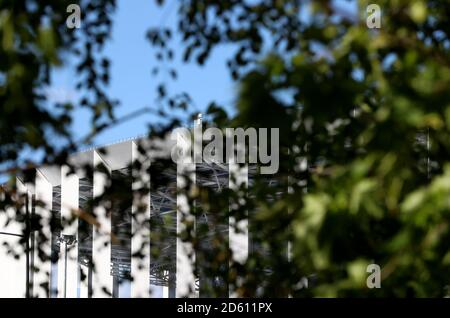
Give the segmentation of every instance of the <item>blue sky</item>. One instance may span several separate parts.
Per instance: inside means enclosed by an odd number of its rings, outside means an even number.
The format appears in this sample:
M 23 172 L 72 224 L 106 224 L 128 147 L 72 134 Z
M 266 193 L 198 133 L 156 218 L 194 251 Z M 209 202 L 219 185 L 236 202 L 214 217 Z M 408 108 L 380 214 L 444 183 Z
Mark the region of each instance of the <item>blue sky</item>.
M 154 0 L 118 0 L 118 7 L 114 17 L 113 32 L 104 52 L 111 61 L 111 83 L 108 90 L 112 98 L 119 99 L 120 105 L 115 112 L 119 117 L 146 106 L 157 108 L 156 103 L 156 87 L 162 78 L 152 76 L 151 69 L 158 64 L 154 56 L 154 51 L 145 36 L 149 29 L 156 26 L 168 26 L 175 30 L 177 15 L 177 0 L 168 0 L 163 7 L 157 6 Z M 215 49 L 207 62 L 204 66 L 199 66 L 194 62 L 186 64 L 181 61 L 183 49 L 180 39 L 176 37 L 172 46 L 175 50 L 175 61 L 169 65 L 178 71 L 178 80 L 171 80 L 168 76 L 164 77 L 168 86 L 169 92 L 174 93 L 185 91 L 189 93 L 196 107 L 200 110 L 204 110 L 210 101 L 217 101 L 232 111 L 236 88 L 226 67 L 226 61 L 233 51 L 233 47 L 220 47 Z M 107 144 L 134 137 L 146 133 L 148 123 L 157 120 L 152 114 L 145 115 L 110 129 L 97 136 L 94 144 L 98 145 Z M 76 76 L 73 61 L 69 60 L 65 67 L 54 72 L 53 84 L 49 92 L 50 98 L 54 100 L 70 100 L 76 103 L 77 94 L 74 88 Z M 73 132 L 78 137 L 84 136 L 89 131 L 89 117 L 87 111 L 78 109 L 75 114 Z M 355 12 L 356 6 L 356 1 L 336 0 L 335 4 L 349 12 Z
M 117 0 L 118 7 L 113 19 L 113 30 L 111 39 L 107 43 L 104 52 L 111 62 L 111 81 L 108 91 L 111 97 L 119 100 L 120 105 L 116 110 L 117 118 L 146 106 L 157 109 L 156 100 L 156 87 L 163 78 L 166 82 L 170 93 L 188 92 L 192 98 L 197 110 L 203 111 L 212 100 L 226 107 L 228 111 L 232 111 L 237 89 L 226 66 L 226 62 L 233 52 L 233 47 L 227 46 L 222 46 L 214 50 L 204 66 L 199 66 L 194 62 L 186 64 L 182 62 L 183 45 L 177 35 L 172 43 L 175 54 L 175 60 L 169 65 L 177 70 L 178 74 L 177 80 L 171 80 L 169 76 L 162 78 L 152 76 L 152 68 L 158 64 L 155 58 L 154 51 L 146 37 L 146 33 L 150 28 L 160 26 L 170 27 L 176 32 L 177 12 L 177 0 L 167 0 L 164 6 L 160 7 L 155 4 L 155 0 Z M 77 78 L 75 71 L 75 61 L 69 58 L 64 61 L 64 67 L 58 69 L 53 72 L 52 84 L 47 93 L 50 103 L 68 101 L 72 101 L 76 108 L 72 130 L 76 140 L 84 136 L 89 132 L 90 126 L 89 113 L 77 106 L 78 93 L 75 89 Z M 148 123 L 160 120 L 153 115 L 149 113 L 102 132 L 95 139 L 94 146 L 109 144 L 141 135 L 147 133 Z M 344 9 L 344 12 L 356 13 L 356 0 L 333 0 L 336 6 Z M 39 153 L 23 151 L 22 158 L 39 160 Z M 302 19 L 306 20 L 310 17 L 307 9 L 302 14 Z M 0 176 L 0 182 L 4 182 L 5 176 Z
M 184 91 L 189 92 L 195 104 L 196 108 L 203 109 L 213 100 L 223 103 L 230 109 L 232 104 L 235 88 L 226 66 L 226 60 L 231 52 L 231 48 L 222 47 L 214 51 L 212 56 L 203 67 L 193 63 L 185 64 L 181 62 L 182 52 L 181 44 L 178 39 L 174 40 L 175 61 L 169 64 L 178 71 L 178 78 L 174 81 L 168 76 L 162 76 L 154 77 L 151 73 L 152 68 L 158 64 L 154 56 L 154 51 L 145 36 L 147 31 L 152 27 L 163 25 L 172 27 L 176 25 L 177 11 L 175 0 L 169 1 L 162 9 L 156 5 L 154 0 L 135 0 L 131 1 L 119 0 L 115 17 L 112 37 L 105 48 L 104 52 L 111 62 L 111 82 L 108 90 L 112 98 L 117 98 L 120 102 L 120 106 L 116 109 L 117 118 L 145 106 L 157 108 L 155 101 L 156 97 L 155 88 L 162 79 L 168 84 L 169 92 L 174 93 Z M 110 129 L 96 137 L 96 144 L 106 144 L 144 134 L 147 130 L 147 124 L 158 119 L 150 114 L 147 114 Z M 70 100 L 76 102 L 77 94 L 74 88 L 76 80 L 76 76 L 73 66 L 74 62 L 69 60 L 64 68 L 55 71 L 52 86 L 49 91 L 49 97 L 54 101 Z M 81 137 L 89 131 L 89 117 L 87 111 L 81 109 L 76 111 L 73 128 L 74 135 Z

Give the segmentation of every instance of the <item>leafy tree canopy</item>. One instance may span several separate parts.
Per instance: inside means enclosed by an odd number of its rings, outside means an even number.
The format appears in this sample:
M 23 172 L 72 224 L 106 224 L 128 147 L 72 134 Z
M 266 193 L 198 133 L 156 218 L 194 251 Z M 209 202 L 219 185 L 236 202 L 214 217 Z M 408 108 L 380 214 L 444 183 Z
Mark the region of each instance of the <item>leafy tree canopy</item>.
M 227 62 L 231 74 L 239 86 L 235 105 L 236 115 L 230 116 L 220 104 L 210 104 L 206 116 L 210 124 L 220 127 L 280 127 L 281 167 L 274 183 L 269 184 L 257 176 L 246 201 L 234 212 L 238 218 L 245 218 L 245 211 L 250 212 L 252 240 L 259 248 L 244 265 L 231 264 L 229 272 L 223 274 L 231 284 L 238 284 L 237 276 L 246 277 L 237 290 L 240 295 L 293 296 L 447 296 L 450 275 L 449 226 L 450 166 L 446 159 L 450 150 L 450 6 L 447 0 L 376 0 L 382 11 L 381 29 L 369 29 L 366 24 L 366 1 L 358 1 L 358 17 L 341 11 L 334 1 L 267 0 L 247 1 L 225 0 L 188 0 L 177 3 L 178 24 L 175 30 L 165 28 L 149 30 L 147 37 L 155 48 L 156 58 L 166 63 L 176 57 L 170 43 L 175 31 L 182 36 L 184 62 L 204 64 L 215 47 L 231 44 L 236 51 Z M 103 91 L 108 82 L 108 61 L 99 53 L 108 36 L 113 20 L 114 0 L 79 1 L 84 15 L 82 28 L 72 32 L 65 26 L 66 8 L 70 1 L 30 1 L 0 0 L 0 139 L 0 163 L 23 170 L 18 164 L 21 152 L 29 148 L 43 150 L 48 163 L 64 163 L 68 154 L 91 141 L 91 137 L 115 122 L 114 102 Z M 77 68 L 80 80 L 79 88 L 85 95 L 80 105 L 57 105 L 47 108 L 41 91 L 50 83 L 50 70 L 64 63 L 65 54 L 77 54 L 81 61 Z M 218 193 L 201 187 L 192 197 L 201 208 L 228 214 L 228 199 L 240 193 Z M 92 111 L 92 133 L 80 142 L 73 139 L 68 128 L 74 107 L 86 107 Z M 180 109 L 193 116 L 188 94 L 171 96 L 162 83 L 158 90 L 163 107 L 155 110 L 168 117 L 173 109 Z M 368 289 L 366 267 L 372 263 L 379 264 L 382 270 L 381 289 Z M 229 253 L 218 248 L 209 266 L 213 272 Z M 161 133 L 180 123 L 174 119 L 170 124 L 151 126 L 151 133 Z M 302 277 L 309 277 L 314 286 L 302 288 Z M 301 13 L 304 6 L 311 6 L 311 12 L 306 20 Z M 175 78 L 176 70 L 169 70 Z

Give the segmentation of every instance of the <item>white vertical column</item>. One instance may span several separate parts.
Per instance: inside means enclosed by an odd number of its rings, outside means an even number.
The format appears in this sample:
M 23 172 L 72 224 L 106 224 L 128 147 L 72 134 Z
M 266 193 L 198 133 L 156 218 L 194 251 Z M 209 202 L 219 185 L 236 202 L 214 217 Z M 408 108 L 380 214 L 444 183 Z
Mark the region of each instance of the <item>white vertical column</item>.
M 33 209 L 34 184 L 28 182 L 24 184 L 23 192 L 21 194 L 24 201 L 22 207 L 24 210 L 23 212 L 27 214 L 26 219 L 28 224 L 25 226 L 29 226 L 29 230 L 31 231 L 31 223 L 30 221 Z M 32 295 L 32 280 L 33 274 L 32 267 L 33 263 L 32 259 L 31 240 L 31 234 L 29 231 L 27 242 L 28 246 L 25 246 L 26 250 L 28 254 L 28 260 L 26 264 L 28 272 L 28 276 L 27 287 L 26 292 L 28 292 L 30 298 Z M 20 188 L 19 191 L 20 194 Z
M 176 224 L 177 228 L 176 251 L 177 258 L 176 263 L 176 290 L 175 292 L 176 298 L 189 297 L 198 297 L 198 292 L 196 289 L 195 264 L 195 251 L 191 242 L 184 242 L 180 237 L 181 234 L 186 232 L 187 228 L 186 224 L 194 224 L 193 231 L 195 231 L 195 216 L 192 212 L 188 199 L 187 194 L 194 189 L 188 187 L 195 185 L 195 176 L 196 166 L 192 159 L 192 147 L 191 132 L 184 127 L 174 132 L 171 139 L 176 141 L 176 149 L 175 153 L 179 153 L 179 157 L 177 161 L 177 174 L 176 178 L 177 188 L 177 205 Z M 201 119 L 195 123 L 194 133 L 201 125 Z M 197 142 L 195 135 L 193 143 Z M 190 236 L 195 236 L 195 233 L 190 233 Z M 198 149 L 194 144 L 194 150 Z
M 186 229 L 186 223 L 195 224 L 195 217 L 191 212 L 187 197 L 185 193 L 188 191 L 185 176 L 190 178 L 195 183 L 195 164 L 191 163 L 177 163 L 177 234 L 176 253 L 177 257 L 176 272 L 176 298 L 187 297 L 198 297 L 198 293 L 196 290 L 196 278 L 194 274 L 195 264 L 195 255 L 193 245 L 191 242 L 183 242 L 179 237 Z
M 93 270 L 92 280 L 93 294 L 93 298 L 102 298 L 111 297 L 113 286 L 113 277 L 110 272 L 111 270 L 111 214 L 107 212 L 104 206 L 101 204 L 94 208 L 94 212 L 98 226 L 94 226 L 93 237 L 93 248 L 92 252 Z M 95 171 L 93 179 L 93 192 L 94 198 L 101 196 L 104 192 L 105 188 L 110 177 L 99 171 Z M 107 165 L 96 151 L 94 151 L 94 167 L 96 167 L 100 164 L 102 164 L 109 169 Z
M 36 172 L 35 185 L 35 200 L 41 204 L 36 205 L 35 213 L 40 219 L 41 233 L 39 236 L 36 232 L 35 239 L 35 249 L 34 254 L 35 256 L 34 265 L 36 269 L 33 277 L 34 279 L 34 291 L 34 296 L 41 298 L 45 298 L 50 296 L 50 292 L 51 256 L 51 227 L 50 229 L 53 189 L 51 183 L 45 178 L 41 171 L 37 170 Z M 43 252 L 42 259 L 38 252 L 40 250 Z
M 232 261 L 243 264 L 247 261 L 249 252 L 248 220 L 248 218 L 239 220 L 236 220 L 235 216 L 231 215 L 229 218 L 229 246 L 232 253 Z M 237 191 L 243 186 L 248 189 L 248 166 L 246 165 L 240 167 L 237 163 L 229 162 L 229 189 Z M 229 296 L 233 298 L 238 297 L 230 285 Z M 239 284 L 239 278 L 235 281 Z
M 78 281 L 78 298 L 89 298 L 89 278 L 90 264 L 86 265 L 84 261 L 80 259 L 80 256 L 78 256 L 77 283 Z M 78 177 L 78 180 L 82 179 L 86 177 L 86 171 L 80 167 L 87 163 L 92 164 L 93 160 L 93 151 L 88 152 L 80 154 L 80 157 L 72 156 L 72 163 L 75 167 L 76 173 Z M 79 206 L 79 212 L 87 215 L 90 211 L 85 211 L 83 206 Z M 78 230 L 78 244 L 81 244 L 80 239 L 80 233 Z M 83 194 L 79 193 L 78 197 L 78 206 L 80 203 L 79 197 Z M 78 226 L 80 229 L 80 219 L 78 219 Z M 78 193 L 80 190 L 80 182 L 78 185 Z M 87 198 L 88 201 L 93 198 Z M 92 175 L 87 179 L 91 179 Z
M 21 298 L 25 297 L 26 285 L 26 265 L 25 246 L 18 244 L 22 237 L 18 236 L 23 234 L 23 223 L 15 222 L 15 217 L 17 212 L 15 208 L 9 208 L 0 214 L 0 232 L 10 233 L 12 235 L 0 234 L 0 298 Z M 27 190 L 21 181 L 17 179 L 16 181 L 18 193 L 20 195 L 28 195 Z M 7 250 L 4 244 L 8 244 L 16 253 L 20 255 L 20 259 L 15 259 L 11 254 L 7 254 Z M 21 213 L 25 214 L 25 206 L 23 205 Z
M 62 227 L 60 240 L 67 236 L 72 236 L 77 239 L 78 222 L 76 218 L 79 207 L 79 179 L 77 175 L 73 174 L 69 174 L 70 169 L 66 166 L 61 166 L 61 221 Z M 58 298 L 77 298 L 78 280 L 78 244 L 76 243 L 68 244 L 64 242 L 67 240 L 61 240 L 60 243 L 60 253 L 58 261 Z
M 136 191 L 143 188 L 148 188 L 150 183 L 150 174 L 147 172 L 150 165 L 150 157 L 144 158 L 137 150 L 137 146 L 133 141 L 132 146 L 132 160 L 139 160 L 142 165 L 140 171 L 132 171 L 133 175 L 133 180 L 135 175 L 140 177 L 133 181 L 132 231 L 131 251 L 132 255 L 139 253 L 142 257 L 131 257 L 131 274 L 133 279 L 131 283 L 131 298 L 137 298 L 141 297 L 146 298 L 151 297 L 150 282 L 150 197 L 150 193 L 140 196 Z
M 88 298 L 89 296 L 88 280 L 89 270 L 88 266 L 82 264 L 78 264 L 78 274 L 79 292 L 78 297 L 81 298 Z M 81 280 L 81 279 L 81 275 L 83 275 L 85 279 Z

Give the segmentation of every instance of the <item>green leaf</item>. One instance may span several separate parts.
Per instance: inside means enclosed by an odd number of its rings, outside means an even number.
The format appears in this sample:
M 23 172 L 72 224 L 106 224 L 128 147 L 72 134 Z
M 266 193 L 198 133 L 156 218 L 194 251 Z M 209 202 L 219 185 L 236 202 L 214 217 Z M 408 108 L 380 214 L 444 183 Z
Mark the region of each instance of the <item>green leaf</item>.
M 413 20 L 417 23 L 420 24 L 424 22 L 426 20 L 427 16 L 427 7 L 423 0 L 415 0 L 410 6 L 410 15 Z

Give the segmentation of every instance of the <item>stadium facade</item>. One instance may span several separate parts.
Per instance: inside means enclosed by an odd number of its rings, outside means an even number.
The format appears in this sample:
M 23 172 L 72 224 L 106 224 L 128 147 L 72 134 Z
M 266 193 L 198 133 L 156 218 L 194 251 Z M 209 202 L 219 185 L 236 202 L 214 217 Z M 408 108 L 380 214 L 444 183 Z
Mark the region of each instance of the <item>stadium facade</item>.
M 112 297 L 205 297 L 209 296 L 203 287 L 209 284 L 227 284 L 216 280 L 221 278 L 202 277 L 201 272 L 194 271 L 195 255 L 191 244 L 183 241 L 176 235 L 183 230 L 182 218 L 190 214 L 186 197 L 181 190 L 185 185 L 180 175 L 189 170 L 195 183 L 217 189 L 238 187 L 249 183 L 249 167 L 235 164 L 202 163 L 198 164 L 174 164 L 172 173 L 165 172 L 170 182 L 137 199 L 134 194 L 142 185 L 127 177 L 132 174 L 130 163 L 139 159 L 144 172 L 149 167 L 151 154 L 144 158 L 138 150 L 138 144 L 147 141 L 142 139 L 135 139 L 75 154 L 70 157 L 70 165 L 77 167 L 96 166 L 101 163 L 107 168 L 108 174 L 102 174 L 94 170 L 87 174 L 85 169 L 75 169 L 75 173 L 69 173 L 69 166 L 37 168 L 34 182 L 25 182 L 17 177 L 17 190 L 28 199 L 21 207 L 22 213 L 31 219 L 38 214 L 42 234 L 51 239 L 43 241 L 37 231 L 31 231 L 29 237 L 23 238 L 24 228 L 28 226 L 27 221 L 5 222 L 8 218 L 17 219 L 13 209 L 0 214 L 0 272 L 0 297 L 44 297 L 65 298 Z M 124 184 L 129 190 L 121 196 L 120 210 L 107 216 L 102 205 L 93 206 L 97 227 L 79 217 L 75 222 L 68 222 L 73 216 L 74 211 L 89 210 L 88 203 L 103 193 L 105 186 L 108 182 Z M 248 220 L 236 221 L 230 218 L 227 223 L 215 225 L 214 230 L 223 233 L 236 261 L 245 263 L 249 252 Z M 152 230 L 164 233 L 158 241 L 150 242 Z M 234 297 L 234 291 L 226 287 L 222 297 Z M 6 250 L 13 245 L 19 258 L 15 258 Z M 145 213 L 136 213 L 142 203 L 147 207 Z M 152 247 L 158 247 L 158 256 L 151 256 Z M 195 222 L 209 222 L 206 214 L 201 220 L 197 218 Z M 140 182 L 150 182 L 150 176 L 145 177 L 145 172 Z M 61 227 L 52 227 L 50 220 L 56 220 Z M 148 219 L 153 220 L 148 227 L 142 226 Z M 51 258 L 40 258 L 40 254 L 51 255 Z M 34 203 L 39 201 L 44 202 L 45 206 Z M 42 288 L 46 283 L 48 290 Z M 209 242 L 206 236 L 203 242 Z

